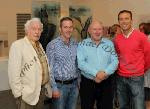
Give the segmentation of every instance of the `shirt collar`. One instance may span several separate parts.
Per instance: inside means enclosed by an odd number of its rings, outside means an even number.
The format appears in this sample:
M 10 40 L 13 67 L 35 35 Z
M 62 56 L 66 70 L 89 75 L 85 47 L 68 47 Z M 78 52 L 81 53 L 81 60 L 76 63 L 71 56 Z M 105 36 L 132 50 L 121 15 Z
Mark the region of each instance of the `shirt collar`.
M 132 28 L 132 30 L 126 35 L 122 32 L 124 37 L 126 38 L 130 38 L 129 37 L 132 33 L 134 30 L 134 28 Z
M 102 37 L 99 44 L 105 43 L 104 38 Z M 94 41 L 90 38 L 89 37 L 90 42 L 94 43 L 96 45 Z
M 70 39 L 68 43 L 69 44 L 66 44 L 62 37 L 60 35 L 59 39 L 64 45 L 70 45 L 73 41 L 71 37 Z
M 32 45 L 36 47 L 37 46 L 39 46 L 39 41 L 36 41 L 36 42 L 30 39 L 26 36 L 29 41 Z

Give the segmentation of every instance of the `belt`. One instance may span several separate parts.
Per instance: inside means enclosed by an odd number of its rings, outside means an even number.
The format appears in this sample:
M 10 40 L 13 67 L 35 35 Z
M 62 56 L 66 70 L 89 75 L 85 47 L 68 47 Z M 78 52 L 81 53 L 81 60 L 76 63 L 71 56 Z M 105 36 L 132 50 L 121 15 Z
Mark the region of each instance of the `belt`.
M 75 80 L 76 82 L 77 78 L 74 78 L 74 79 L 62 81 L 63 80 L 54 80 L 58 83 L 65 84 L 72 84 Z

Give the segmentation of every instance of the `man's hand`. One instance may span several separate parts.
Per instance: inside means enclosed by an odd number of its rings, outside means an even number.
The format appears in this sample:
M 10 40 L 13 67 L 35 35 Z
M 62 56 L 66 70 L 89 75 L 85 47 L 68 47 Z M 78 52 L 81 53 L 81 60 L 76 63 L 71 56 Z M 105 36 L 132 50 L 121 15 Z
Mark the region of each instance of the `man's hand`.
M 107 74 L 103 71 L 99 71 L 96 75 L 96 80 L 102 81 L 106 79 L 107 78 Z
M 52 93 L 52 97 L 55 98 L 59 98 L 60 96 L 60 92 L 58 91 L 53 91 Z
M 103 80 L 101 80 L 96 77 L 95 76 L 94 81 L 97 83 L 99 83 Z

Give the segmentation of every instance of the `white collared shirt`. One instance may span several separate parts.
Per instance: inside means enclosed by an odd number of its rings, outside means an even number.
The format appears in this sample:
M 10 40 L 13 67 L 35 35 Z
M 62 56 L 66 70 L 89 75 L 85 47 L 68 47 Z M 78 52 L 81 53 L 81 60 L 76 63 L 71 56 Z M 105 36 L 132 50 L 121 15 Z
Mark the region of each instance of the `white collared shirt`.
M 134 29 L 133 27 L 132 30 L 126 35 L 122 32 L 124 37 L 126 38 L 130 38 L 129 37 L 132 33 Z

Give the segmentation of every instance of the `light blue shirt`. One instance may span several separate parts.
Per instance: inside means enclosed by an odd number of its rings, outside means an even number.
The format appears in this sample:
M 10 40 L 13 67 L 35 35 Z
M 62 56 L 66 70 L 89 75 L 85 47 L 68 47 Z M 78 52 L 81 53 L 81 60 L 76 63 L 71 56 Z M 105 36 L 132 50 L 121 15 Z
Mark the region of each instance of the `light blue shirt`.
M 100 43 L 101 44 L 97 45 L 91 40 L 91 38 L 88 38 L 82 41 L 82 42 L 78 44 L 77 53 L 78 66 L 81 71 L 81 74 L 85 76 L 86 78 L 90 79 L 94 79 L 99 71 L 104 71 L 108 76 L 115 72 L 116 68 L 117 70 L 118 62 L 118 58 L 115 50 L 112 41 L 109 40 L 105 38 L 102 38 Z

